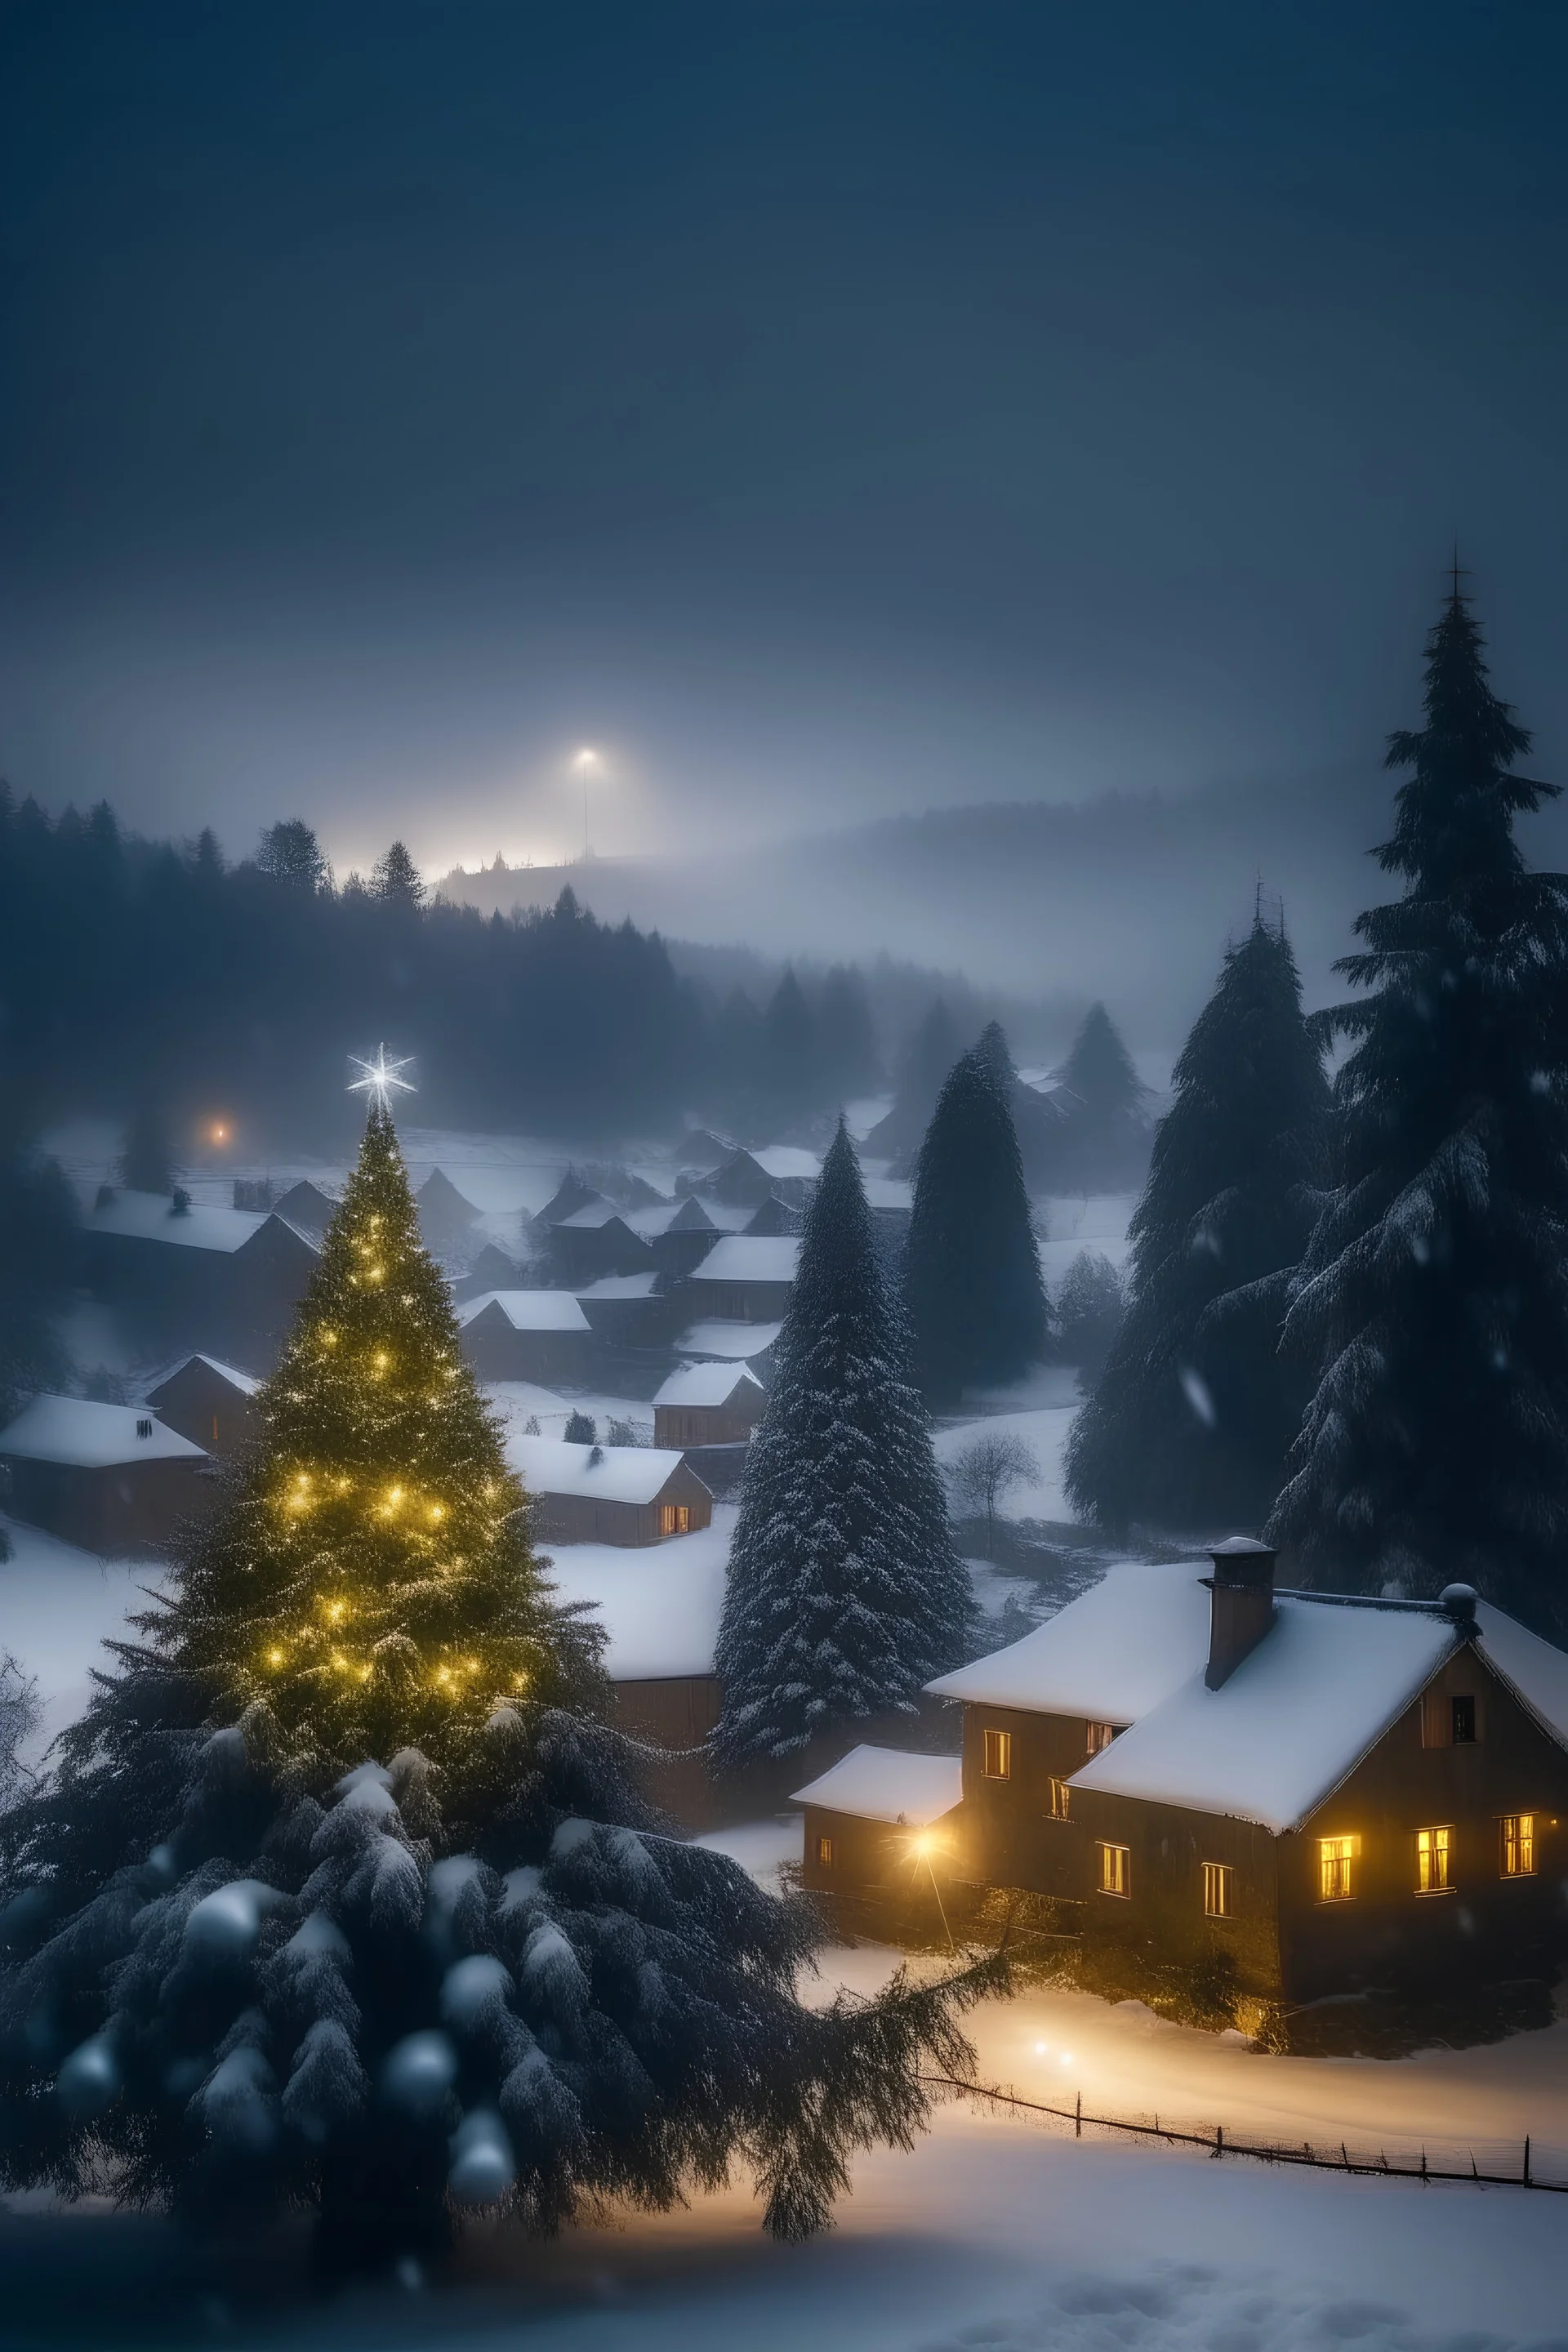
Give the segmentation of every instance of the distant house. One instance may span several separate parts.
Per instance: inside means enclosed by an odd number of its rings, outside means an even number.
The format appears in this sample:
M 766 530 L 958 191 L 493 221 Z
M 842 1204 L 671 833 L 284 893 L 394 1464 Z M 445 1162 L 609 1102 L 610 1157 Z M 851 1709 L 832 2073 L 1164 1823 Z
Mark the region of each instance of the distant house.
M 602 1197 L 595 1189 L 579 1178 L 574 1169 L 568 1168 L 555 1192 L 538 1213 L 536 1222 L 547 1227 L 563 1220 L 579 1209 Z
M 712 1494 L 678 1452 L 656 1448 L 590 1445 L 515 1435 L 507 1442 L 508 1459 L 534 1502 L 534 1530 L 541 1542 L 562 1544 L 603 1543 L 619 1547 L 647 1547 L 709 1527 L 711 1519 Z
M 567 1286 L 587 1286 L 605 1277 L 657 1272 L 657 1261 L 647 1241 L 628 1223 L 626 1216 L 609 1201 L 598 1197 L 550 1225 L 553 1258 Z
M 775 1146 L 754 1151 L 740 1150 L 703 1181 L 702 1190 L 722 1202 L 756 1208 L 773 1194 L 796 1206 L 804 1205 L 820 1175 L 820 1161 L 815 1153 L 795 1147 Z
M 929 1686 L 963 1704 L 963 1803 L 956 1832 L 965 1876 L 1057 1896 L 1089 1937 L 1153 1967 L 1218 1977 L 1246 2000 L 1294 2004 L 1383 1987 L 1415 1994 L 1501 1979 L 1552 1977 L 1568 1946 L 1559 1887 L 1568 1862 L 1568 1657 L 1458 1585 L 1431 1603 L 1275 1591 L 1273 1552 L 1247 1538 L 1216 1547 L 1210 1578 L 1187 1565 L 1121 1567 L 1024 1640 Z
M 260 1433 L 259 1417 L 254 1401 L 261 1383 L 257 1378 L 215 1358 L 195 1353 L 148 1393 L 147 1402 L 163 1423 L 214 1455 L 228 1454 L 253 1442 Z
M 721 1238 L 703 1261 L 687 1287 L 687 1300 L 699 1318 L 763 1324 L 778 1321 L 784 1315 L 797 1269 L 800 1244 L 795 1238 L 731 1235 Z
M 205 1451 L 145 1409 L 40 1394 L 0 1434 L 0 1478 L 11 1513 L 74 1546 L 111 1558 L 165 1553 L 182 1525 L 206 1516 L 217 1497 Z
M 420 1187 L 415 1196 L 422 1239 L 429 1251 L 437 1257 L 459 1255 L 471 1247 L 479 1213 L 437 1166 Z
M 725 1319 L 706 1319 L 686 1325 L 674 1340 L 675 1352 L 682 1358 L 724 1364 L 744 1364 L 765 1389 L 771 1383 L 776 1344 L 783 1326 L 779 1323 L 752 1325 Z
M 710 1250 L 724 1227 L 695 1195 L 689 1193 L 679 1201 L 630 1212 L 627 1222 L 650 1252 L 658 1273 L 670 1281 L 690 1274 Z
M 963 1799 L 963 1761 L 959 1756 L 930 1755 L 861 1744 L 790 1800 L 805 1806 L 803 1884 L 813 1891 L 904 1895 L 934 1867 L 948 1876 L 952 1869 L 952 1842 L 945 1830 Z
M 115 1306 L 142 1338 L 161 1347 L 193 1346 L 268 1363 L 285 1336 L 318 1261 L 318 1244 L 280 1215 L 198 1204 L 183 1206 L 163 1195 L 104 1187 L 82 1227 L 86 1276 L 96 1295 Z
M 524 1381 L 546 1385 L 584 1382 L 589 1375 L 595 1349 L 595 1336 L 577 1299 L 569 1291 L 511 1289 L 489 1292 L 469 1301 L 458 1313 L 463 1354 L 477 1376 L 482 1381 Z
M 339 1202 L 308 1179 L 300 1179 L 270 1203 L 279 1215 L 300 1231 L 319 1240 L 322 1236 L 340 1205 Z
M 489 1292 L 511 1290 L 521 1286 L 522 1267 L 493 1243 L 487 1242 L 480 1249 L 465 1274 L 453 1286 L 453 1297 L 460 1303 L 476 1299 Z
M 745 1236 L 768 1238 L 797 1235 L 800 1229 L 800 1214 L 775 1193 L 770 1193 L 752 1213 L 741 1230 Z
M 606 1349 L 646 1355 L 648 1351 L 661 1351 L 668 1345 L 672 1325 L 681 1312 L 678 1300 L 661 1292 L 658 1273 L 648 1272 L 606 1276 L 578 1290 L 575 1295 L 592 1330 Z
M 745 1444 L 766 1408 L 767 1391 L 744 1364 L 711 1362 L 684 1366 L 667 1380 L 654 1396 L 655 1444 L 664 1447 L 730 1446 Z

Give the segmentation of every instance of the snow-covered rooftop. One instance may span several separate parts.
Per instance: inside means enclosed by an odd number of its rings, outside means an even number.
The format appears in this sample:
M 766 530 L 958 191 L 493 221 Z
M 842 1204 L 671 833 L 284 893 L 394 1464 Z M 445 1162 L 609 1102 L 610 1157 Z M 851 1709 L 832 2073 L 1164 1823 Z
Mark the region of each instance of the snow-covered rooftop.
M 589 1326 L 576 1297 L 571 1291 L 509 1289 L 487 1291 L 468 1302 L 458 1310 L 458 1325 L 465 1328 L 491 1307 L 498 1308 L 508 1323 L 519 1331 L 588 1331 Z
M 204 1450 L 164 1424 L 143 1408 L 45 1394 L 35 1397 L 0 1434 L 0 1454 L 24 1459 L 89 1468 L 115 1467 L 135 1461 L 174 1458 L 205 1460 Z
M 854 1748 L 826 1773 L 793 1794 L 791 1801 L 808 1803 L 838 1812 L 918 1828 L 925 1827 L 951 1811 L 963 1799 L 961 1758 L 927 1755 L 862 1744 Z
M 107 1202 L 91 1209 L 85 1222 L 88 1231 L 155 1241 L 231 1255 L 253 1238 L 272 1213 L 244 1211 L 220 1205 L 194 1204 L 181 1213 L 175 1211 L 169 1197 L 157 1193 L 118 1189 Z
M 814 1182 L 820 1177 L 822 1162 L 818 1155 L 806 1149 L 782 1145 L 774 1145 L 752 1151 L 750 1156 L 770 1178 L 780 1181 L 794 1180 Z
M 563 1601 L 590 1602 L 607 1630 L 605 1668 L 615 1682 L 710 1675 L 725 1590 L 729 1549 L 737 1513 L 733 1506 L 719 1506 L 710 1527 L 658 1547 L 633 1551 L 605 1544 L 581 1544 L 553 1551 L 549 1574 Z
M 1456 1624 L 1445 1611 L 1289 1593 L 1277 1596 L 1271 1628 L 1216 1691 L 1206 1687 L 1202 1664 L 1073 1777 L 1071 1785 L 1252 1821 L 1278 1833 L 1296 1827 L 1331 1794 L 1394 1718 L 1409 1706 L 1456 1643 Z
M 613 1223 L 627 1223 L 622 1213 L 612 1202 L 601 1198 L 585 1204 L 564 1218 L 554 1221 L 562 1230 L 600 1230 Z
M 195 1364 L 204 1365 L 226 1383 L 247 1396 L 254 1395 L 262 1384 L 259 1378 L 248 1374 L 229 1364 L 208 1354 L 199 1351 L 185 1359 L 155 1387 L 147 1391 L 149 1401 L 155 1403 L 162 1391 L 177 1375 Z
M 696 1363 L 680 1368 L 668 1378 L 652 1399 L 655 1406 L 721 1406 L 740 1391 L 754 1391 L 760 1398 L 764 1392 L 761 1384 L 742 1362 Z
M 631 1446 L 595 1446 L 513 1433 L 505 1439 L 506 1458 L 531 1494 L 568 1495 L 641 1506 L 654 1502 L 685 1458 L 679 1450 Z
M 1208 1661 L 1211 1597 L 1202 1581 L 1205 1564 L 1190 1561 L 1164 1564 L 1125 1562 L 1111 1566 L 1100 1581 L 1021 1640 L 928 1685 L 938 1696 L 1123 1725 L 1134 1723 Z
M 605 1276 L 574 1294 L 578 1298 L 590 1300 L 644 1299 L 653 1296 L 658 1278 L 657 1270 L 628 1275 Z
M 744 1323 L 732 1320 L 704 1320 L 690 1325 L 675 1343 L 677 1353 L 733 1360 L 754 1360 L 776 1344 L 782 1329 L 782 1323 Z
M 721 1237 L 697 1270 L 694 1279 L 703 1282 L 741 1282 L 793 1283 L 795 1278 L 801 1244 L 797 1237 L 732 1234 Z
M 1476 1609 L 1479 1653 L 1517 1692 L 1545 1727 L 1568 1747 L 1568 1655 L 1484 1601 Z

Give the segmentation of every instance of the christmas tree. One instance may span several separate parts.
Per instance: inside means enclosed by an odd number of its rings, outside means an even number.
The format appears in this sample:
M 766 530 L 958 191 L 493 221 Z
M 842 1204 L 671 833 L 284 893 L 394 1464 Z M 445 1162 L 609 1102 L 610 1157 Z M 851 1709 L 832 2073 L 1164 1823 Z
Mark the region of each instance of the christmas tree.
M 715 1748 L 729 1764 L 793 1753 L 821 1733 L 891 1711 L 913 1712 L 922 1684 L 963 1657 L 972 1606 L 965 1574 L 953 1549 L 924 1410 L 904 1374 L 905 1333 L 877 1271 L 870 1219 L 855 1151 L 841 1121 L 806 1215 L 797 1275 L 778 1344 L 775 1376 L 766 1414 L 752 1441 L 716 1659 L 726 1698 Z
M 1375 1591 L 1426 1592 L 1458 1578 L 1561 1638 L 1568 1626 L 1568 877 L 1527 870 L 1512 826 L 1558 789 L 1510 772 L 1531 739 L 1489 688 L 1481 639 L 1455 575 L 1455 586 L 1427 642 L 1424 728 L 1391 736 L 1386 765 L 1409 771 L 1379 863 L 1405 882 L 1403 898 L 1363 914 L 1354 928 L 1364 947 L 1337 966 L 1364 994 L 1329 1015 L 1324 1027 L 1352 1041 L 1333 1086 L 1340 1141 L 1337 1182 L 1312 1236 L 1286 1330 L 1287 1342 L 1307 1350 L 1319 1379 L 1271 1528 L 1311 1572 Z
M 943 1086 L 919 1155 L 906 1255 L 905 1297 L 912 1332 L 916 1374 L 928 1397 L 954 1403 L 965 1388 L 1012 1381 L 1046 1353 L 1047 1313 L 1017 1139 L 994 1045 L 985 1039 L 959 1058 Z
M 503 2205 L 542 2229 L 606 2196 L 658 2207 L 749 2164 L 775 2231 L 795 2235 L 822 2221 L 855 2147 L 907 2137 L 924 2110 L 918 2070 L 963 2062 L 955 2014 L 990 1981 L 982 1972 L 929 1990 L 899 1986 L 869 2009 L 804 2010 L 793 1987 L 815 1931 L 804 1907 L 769 1896 L 727 1859 L 656 1833 L 628 1777 L 629 1750 L 593 1712 L 605 1696 L 594 1632 L 553 1603 L 527 1543 L 521 1496 L 459 1356 L 449 1305 L 424 1252 L 384 1096 L 395 1075 L 381 1061 L 362 1154 L 281 1365 L 261 1394 L 262 1439 L 174 1592 L 123 1644 L 45 1783 L 0 1819 L 0 2183 L 162 2201 L 210 2226 L 300 2207 L 316 2213 L 320 2261 L 339 2271 L 440 2245 L 463 2207 Z
M 1194 1026 L 1173 1071 L 1173 1103 L 1157 1130 L 1147 1184 L 1131 1222 L 1129 1301 L 1091 1397 L 1074 1422 L 1068 1451 L 1068 1489 L 1078 1507 L 1110 1526 L 1203 1528 L 1258 1525 L 1276 1496 L 1310 1385 L 1278 1351 L 1290 1279 L 1310 1231 L 1326 1144 L 1327 1093 L 1318 1050 L 1302 1014 L 1299 974 L 1286 937 L 1258 916 L 1247 940 L 1226 950 L 1216 989 Z

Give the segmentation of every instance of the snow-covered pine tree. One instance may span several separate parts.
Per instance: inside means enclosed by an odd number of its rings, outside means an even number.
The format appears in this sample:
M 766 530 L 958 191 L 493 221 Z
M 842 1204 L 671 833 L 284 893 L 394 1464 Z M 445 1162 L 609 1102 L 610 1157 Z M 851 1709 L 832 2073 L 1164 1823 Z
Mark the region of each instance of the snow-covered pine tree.
M 895 1710 L 912 1713 L 924 1683 L 963 1657 L 973 1608 L 966 1577 L 953 1547 L 924 1408 L 905 1374 L 906 1333 L 877 1269 L 869 1213 L 855 1150 L 841 1120 L 806 1215 L 797 1275 L 778 1344 L 775 1375 L 766 1413 L 751 1444 L 717 1655 L 726 1709 L 715 1737 L 716 1753 L 731 1766 L 795 1752 L 822 1732 Z
M 441 2242 L 457 2208 L 503 2203 L 546 2229 L 602 2195 L 662 2207 L 741 2160 L 754 2170 L 774 2230 L 797 2234 L 823 2221 L 855 2147 L 905 2137 L 921 2116 L 921 2064 L 963 2058 L 955 2016 L 984 1978 L 814 2014 L 793 1989 L 813 1933 L 803 1908 L 764 1895 L 737 1864 L 652 1831 L 626 1775 L 627 1749 L 592 1713 L 605 1695 L 592 1633 L 553 1604 L 527 1542 L 521 1493 L 459 1355 L 450 1304 L 425 1252 L 390 1120 L 379 1108 L 281 1365 L 260 1396 L 263 1437 L 181 1582 L 118 1654 L 47 1783 L 0 1818 L 0 2183 L 168 2201 L 198 2222 L 258 2219 L 284 2206 L 314 2210 L 322 2263 L 359 2268 Z
M 1009 1382 L 1044 1356 L 1048 1327 L 1047 1307 L 1016 1129 L 988 1035 L 959 1058 L 944 1083 L 918 1158 L 905 1263 L 905 1300 L 912 1334 L 914 1370 L 921 1388 L 934 1402 L 955 1402 L 965 1387 Z
M 1077 1506 L 1111 1528 L 1219 1528 L 1259 1524 L 1278 1491 L 1311 1383 L 1278 1352 L 1292 1274 L 1307 1243 L 1324 1172 L 1328 1098 L 1320 1053 L 1302 1013 L 1299 976 L 1286 935 L 1258 916 L 1247 939 L 1226 950 L 1216 988 L 1192 1029 L 1173 1072 L 1173 1102 L 1156 1131 L 1148 1181 L 1131 1223 L 1129 1300 L 1092 1395 L 1075 1420 L 1068 1446 L 1068 1488 Z
M 1113 1188 L 1137 1177 L 1144 1166 L 1149 1139 L 1143 1108 L 1148 1097 L 1123 1041 L 1102 1002 L 1089 1006 L 1061 1072 L 1068 1117 L 1061 1164 L 1065 1181 L 1090 1190 Z
M 1514 819 L 1559 790 L 1510 772 L 1531 739 L 1490 689 L 1479 632 L 1456 582 L 1427 642 L 1424 728 L 1391 736 L 1386 765 L 1411 772 L 1397 792 L 1393 835 L 1377 852 L 1384 871 L 1405 877 L 1405 896 L 1357 919 L 1363 948 L 1336 967 L 1366 993 L 1324 1018 L 1353 1045 L 1335 1078 L 1339 1179 L 1312 1237 L 1287 1324 L 1286 1341 L 1307 1350 L 1319 1376 L 1271 1529 L 1310 1572 L 1375 1591 L 1426 1592 L 1459 1578 L 1562 1639 L 1568 1624 L 1568 877 L 1527 870 L 1513 835 Z

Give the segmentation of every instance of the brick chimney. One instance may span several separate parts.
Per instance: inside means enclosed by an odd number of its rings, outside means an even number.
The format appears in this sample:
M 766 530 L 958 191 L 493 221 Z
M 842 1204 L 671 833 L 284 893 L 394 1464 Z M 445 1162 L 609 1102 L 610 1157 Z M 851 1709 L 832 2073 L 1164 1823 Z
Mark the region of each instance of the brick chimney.
M 1276 1550 L 1254 1538 L 1233 1536 L 1213 1548 L 1214 1574 L 1204 1580 L 1211 1591 L 1211 1643 L 1205 1683 L 1216 1691 L 1267 1633 L 1273 1621 Z

